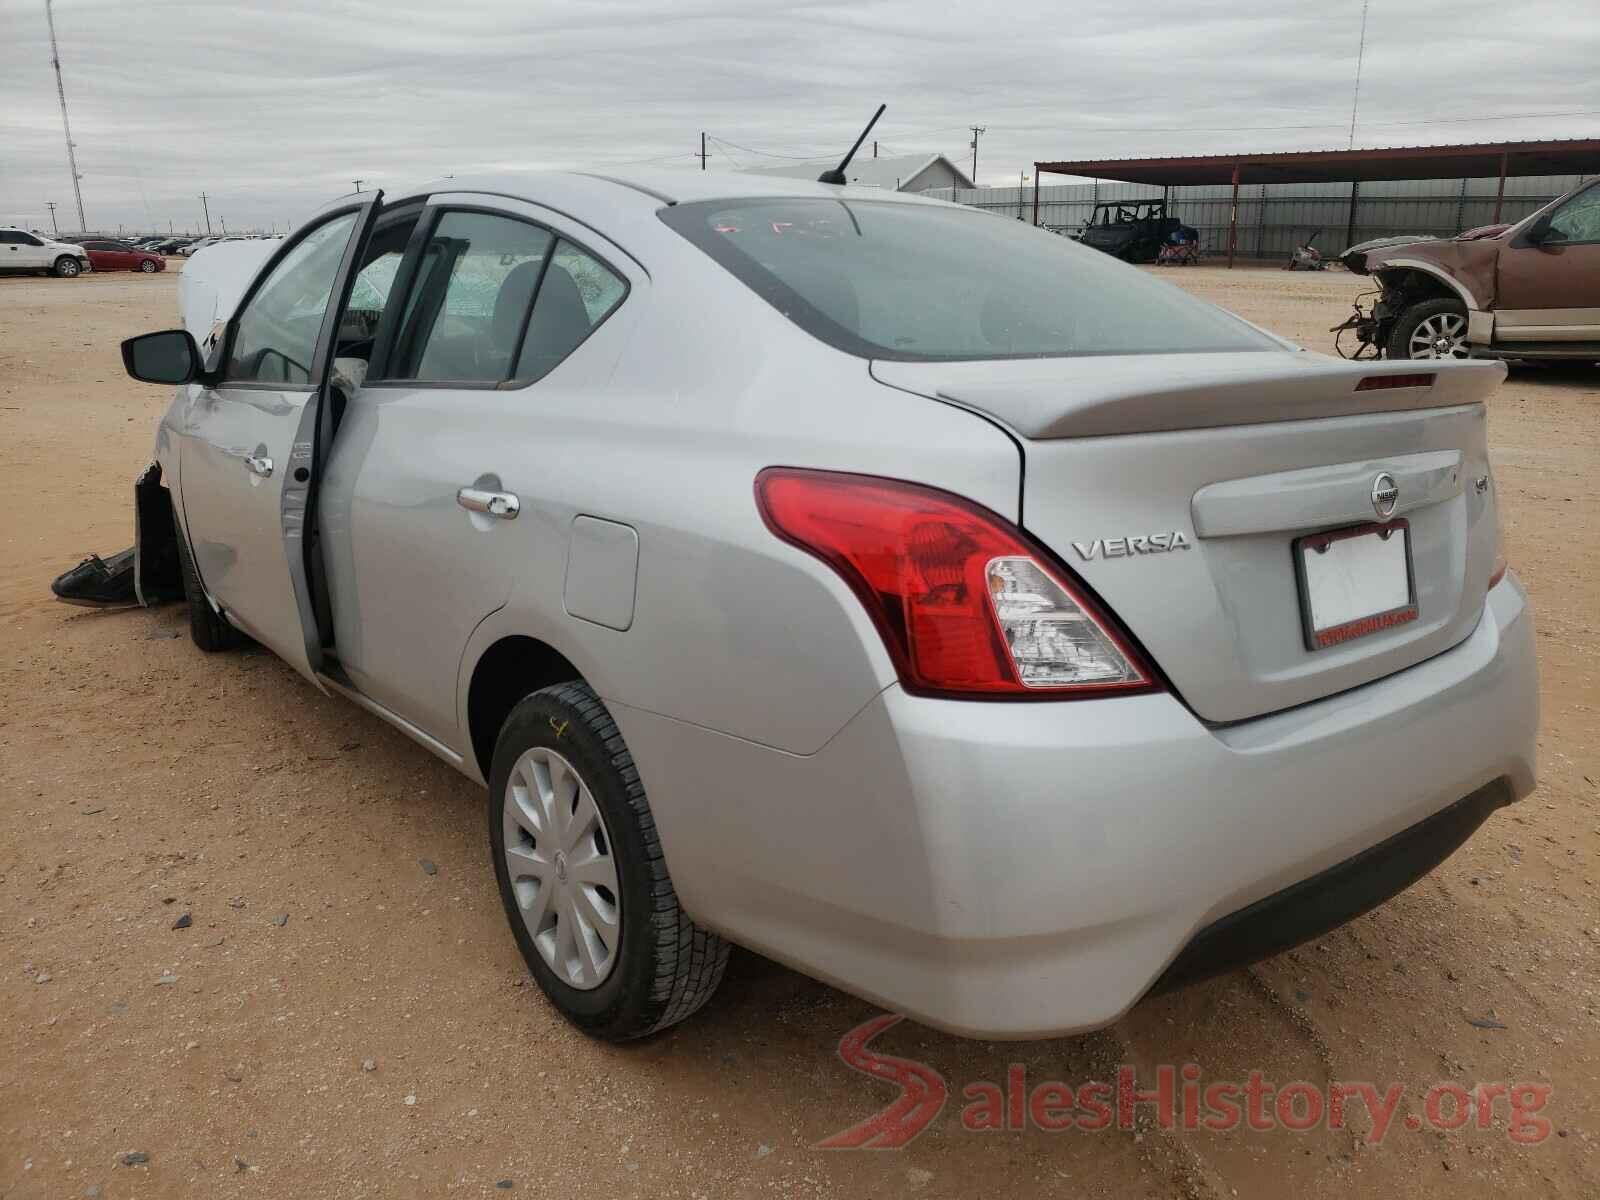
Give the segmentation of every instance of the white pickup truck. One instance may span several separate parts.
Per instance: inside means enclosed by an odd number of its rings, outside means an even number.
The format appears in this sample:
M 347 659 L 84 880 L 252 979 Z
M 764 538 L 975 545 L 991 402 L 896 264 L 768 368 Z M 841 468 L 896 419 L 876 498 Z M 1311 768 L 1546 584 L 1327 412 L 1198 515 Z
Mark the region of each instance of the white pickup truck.
M 91 269 L 87 253 L 81 246 L 55 241 L 36 233 L 14 228 L 0 229 L 0 271 L 45 271 L 60 277 L 71 278 Z

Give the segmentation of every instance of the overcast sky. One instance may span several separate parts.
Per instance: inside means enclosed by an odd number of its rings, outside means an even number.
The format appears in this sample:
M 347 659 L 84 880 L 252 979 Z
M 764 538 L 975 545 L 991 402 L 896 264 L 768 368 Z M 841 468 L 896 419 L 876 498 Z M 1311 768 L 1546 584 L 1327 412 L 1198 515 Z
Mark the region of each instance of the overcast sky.
M 397 2 L 278 0 L 256 6 L 155 0 L 58 0 L 54 13 L 90 228 L 198 228 L 204 189 L 214 225 L 282 228 L 361 179 L 383 187 L 504 166 L 599 167 L 646 159 L 695 168 L 700 130 L 714 134 L 712 168 L 778 164 L 783 156 L 841 155 L 880 99 L 890 106 L 877 131 L 884 153 L 943 152 L 970 168 L 968 124 L 986 125 L 979 152 L 980 183 L 1013 184 L 1034 159 L 1345 147 L 1362 7 L 1359 0 L 1111 0 L 808 4 L 800 0 Z M 1584 0 L 1372 0 L 1355 144 L 1368 146 L 1600 135 L 1600 5 Z M 76 226 L 42 0 L 0 0 L 0 222 L 50 227 L 43 201 L 56 200 L 62 231 Z

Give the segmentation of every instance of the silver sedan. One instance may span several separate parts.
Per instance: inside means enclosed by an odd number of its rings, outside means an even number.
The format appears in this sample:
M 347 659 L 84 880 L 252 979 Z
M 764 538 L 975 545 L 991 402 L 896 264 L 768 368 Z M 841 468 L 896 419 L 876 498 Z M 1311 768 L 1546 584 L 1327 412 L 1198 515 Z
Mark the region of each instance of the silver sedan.
M 896 193 L 752 177 L 663 174 L 526 174 L 343 198 L 281 242 L 201 249 L 184 272 L 185 327 L 123 344 L 134 377 L 178 386 L 138 493 L 141 591 L 182 587 L 201 649 L 261 642 L 321 689 L 347 696 L 488 788 L 487 842 L 514 937 L 546 996 L 581 1028 L 609 1039 L 641 1036 L 687 1017 L 711 997 L 735 942 L 948 1031 L 1031 1038 L 1110 1023 L 1142 996 L 1284 949 L 1377 905 L 1442 860 L 1495 811 L 1532 790 L 1537 709 L 1532 621 L 1523 590 L 1502 559 L 1483 403 L 1505 371 L 1498 362 L 1350 363 L 1303 351 L 1128 266 L 1017 221 Z

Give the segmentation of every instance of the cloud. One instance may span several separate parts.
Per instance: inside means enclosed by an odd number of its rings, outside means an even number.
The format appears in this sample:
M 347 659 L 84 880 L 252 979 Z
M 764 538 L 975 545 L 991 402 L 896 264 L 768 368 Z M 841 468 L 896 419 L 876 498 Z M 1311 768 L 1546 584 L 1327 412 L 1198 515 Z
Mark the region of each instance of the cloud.
M 56 21 L 88 218 L 94 228 L 197 228 L 202 189 L 229 229 L 286 225 L 361 179 L 388 187 L 498 166 L 603 167 L 650 159 L 694 168 L 700 130 L 714 133 L 712 167 L 778 162 L 727 143 L 783 155 L 841 154 L 880 99 L 890 107 L 875 136 L 896 153 L 938 150 L 970 163 L 968 124 L 982 125 L 981 180 L 1005 184 L 1037 158 L 1311 148 L 1345 145 L 1360 16 L 1357 0 L 1242 6 L 1217 0 L 977 4 L 593 0 L 583 3 L 391 3 L 283 0 L 265 6 L 193 5 L 172 0 L 58 0 Z M 1545 0 L 1520 4 L 1510 28 L 1503 5 L 1480 0 L 1414 0 L 1371 7 L 1357 144 L 1380 145 L 1595 134 L 1600 117 L 1463 123 L 1459 118 L 1600 108 L 1600 10 Z M 73 209 L 41 0 L 0 0 L 0 34 L 9 48 L 1 86 L 0 221 L 45 224 L 44 200 Z

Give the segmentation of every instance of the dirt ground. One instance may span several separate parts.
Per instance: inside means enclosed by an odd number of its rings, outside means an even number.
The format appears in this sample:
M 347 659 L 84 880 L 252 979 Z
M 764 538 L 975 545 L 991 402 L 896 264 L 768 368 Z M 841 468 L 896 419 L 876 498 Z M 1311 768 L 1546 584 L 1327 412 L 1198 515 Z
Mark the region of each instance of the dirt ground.
M 648 1043 L 614 1049 L 568 1029 L 532 987 L 506 928 L 486 854 L 482 792 L 377 719 L 314 690 L 265 652 L 203 656 L 189 641 L 180 607 L 101 613 L 54 603 L 48 580 L 83 556 L 131 541 L 130 482 L 145 463 L 167 390 L 129 382 L 118 361 L 121 337 L 174 325 L 176 270 L 164 274 L 0 279 L 0 1004 L 0 1197 L 469 1196 L 1184 1196 L 1600 1194 L 1600 1023 L 1597 1019 L 1600 845 L 1600 548 L 1600 370 L 1519 370 L 1492 400 L 1491 432 L 1509 556 L 1537 604 L 1543 679 L 1542 783 L 1534 797 L 1495 816 L 1451 861 L 1387 905 L 1312 946 L 1140 1007 L 1109 1031 L 1075 1039 L 1014 1045 L 967 1042 L 905 1023 L 879 1037 L 875 1049 L 928 1063 L 950 1083 L 950 1101 L 925 1134 L 902 1151 L 826 1152 L 813 1143 L 881 1109 L 895 1090 L 846 1068 L 835 1047 L 874 1008 L 747 953 L 736 953 L 725 987 L 697 1018 Z M 1060 1133 L 964 1131 L 962 1088 L 1024 1066 L 1029 1081 L 1110 1079 L 1126 1063 L 1148 1084 L 1159 1065 L 1194 1062 L 1211 1079 L 1399 1082 L 1407 1088 L 1387 1140 L 1370 1146 L 1362 1111 L 1343 1130 L 1196 1132 L 1155 1128 Z M 1319 350 L 1363 281 L 1344 274 L 1198 268 L 1171 272 L 1173 281 Z M 1407 1129 L 1438 1081 L 1549 1084 L 1550 1136 L 1535 1146 L 1511 1141 L 1503 1101 L 1488 1129 Z

